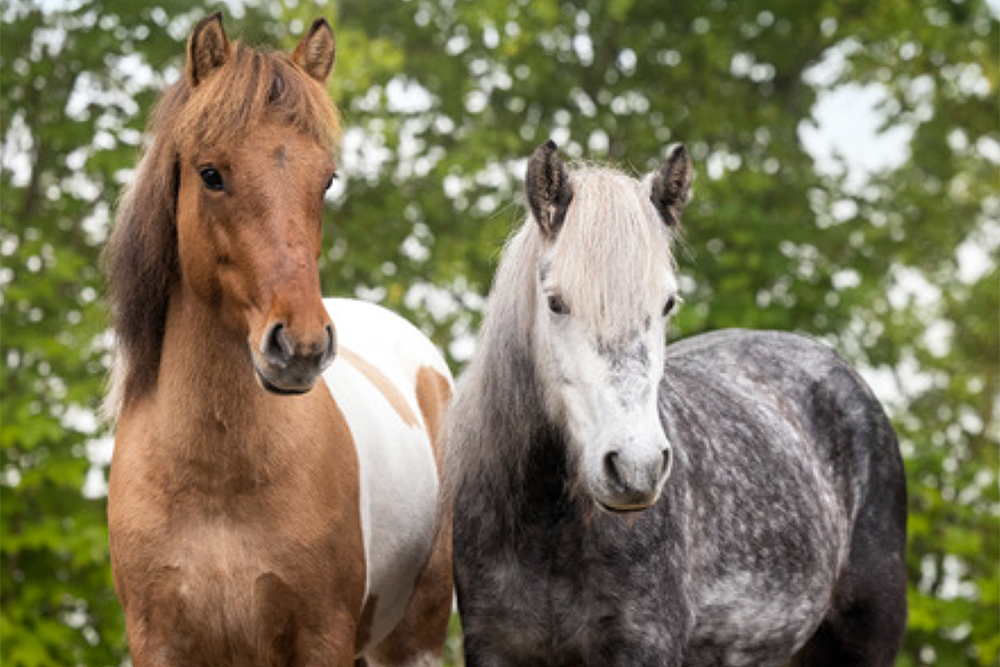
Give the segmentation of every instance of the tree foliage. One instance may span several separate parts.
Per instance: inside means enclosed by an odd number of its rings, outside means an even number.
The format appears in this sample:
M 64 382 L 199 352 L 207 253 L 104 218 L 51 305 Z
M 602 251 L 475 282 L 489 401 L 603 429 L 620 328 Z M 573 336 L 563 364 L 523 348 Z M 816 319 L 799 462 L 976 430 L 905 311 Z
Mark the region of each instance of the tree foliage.
M 610 161 L 640 173 L 656 167 L 673 141 L 689 145 L 698 173 L 679 257 L 685 301 L 676 325 L 678 336 L 726 326 L 800 330 L 826 339 L 864 369 L 887 404 L 904 446 L 910 489 L 910 625 L 901 665 L 1000 665 L 998 459 L 1000 226 L 997 19 L 982 0 L 861 1 L 800 3 L 721 0 L 666 7 L 650 0 L 343 0 L 335 6 L 303 0 L 263 10 L 230 2 L 227 27 L 246 42 L 291 45 L 316 14 L 327 15 L 337 32 L 338 57 L 331 91 L 346 117 L 338 192 L 329 206 L 322 271 L 327 292 L 376 298 L 411 317 L 436 338 L 462 368 L 501 246 L 522 214 L 520 190 L 527 154 L 550 136 L 572 157 Z M 2 170 L 0 174 L 3 392 L 0 473 L 2 524 L 2 662 L 12 665 L 118 664 L 124 653 L 121 616 L 110 585 L 102 497 L 81 490 L 103 472 L 91 459 L 104 432 L 94 419 L 108 359 L 98 255 L 119 189 L 131 176 L 142 126 L 156 92 L 180 70 L 186 33 L 208 4 L 77 1 L 44 11 L 31 3 L 11 2 L 2 10 Z M 820 165 L 806 146 L 819 102 L 841 90 L 872 94 L 884 132 L 904 137 L 904 159 L 859 178 L 845 158 Z

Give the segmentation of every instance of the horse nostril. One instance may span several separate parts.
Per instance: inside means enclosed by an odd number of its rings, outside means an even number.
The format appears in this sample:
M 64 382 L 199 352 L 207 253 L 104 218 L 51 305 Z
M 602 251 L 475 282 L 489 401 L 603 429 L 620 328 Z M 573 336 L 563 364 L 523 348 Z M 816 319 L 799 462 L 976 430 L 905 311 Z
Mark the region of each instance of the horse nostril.
M 267 334 L 264 342 L 263 351 L 268 360 L 276 365 L 284 367 L 288 364 L 294 353 L 293 347 L 286 334 L 284 325 L 280 323 L 276 323 L 271 328 Z
M 327 335 L 327 345 L 324 357 L 324 359 L 332 359 L 336 352 L 336 336 L 332 325 L 328 324 L 325 327 Z
M 620 486 L 623 484 L 618 466 L 618 452 L 612 451 L 605 455 L 603 463 L 604 465 L 605 473 L 614 484 Z
M 668 447 L 662 450 L 662 459 L 660 474 L 661 479 L 668 477 L 672 468 L 672 449 Z

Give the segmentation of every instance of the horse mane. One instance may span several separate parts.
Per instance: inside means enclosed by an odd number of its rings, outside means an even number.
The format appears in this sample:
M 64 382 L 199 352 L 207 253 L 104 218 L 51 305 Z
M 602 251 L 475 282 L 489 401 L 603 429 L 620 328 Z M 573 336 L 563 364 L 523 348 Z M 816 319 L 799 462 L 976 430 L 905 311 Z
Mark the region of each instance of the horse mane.
M 616 169 L 591 165 L 578 165 L 569 173 L 574 196 L 553 247 L 551 271 L 553 282 L 560 287 L 575 316 L 583 319 L 606 339 L 619 338 L 641 328 L 644 324 L 635 319 L 640 313 L 659 310 L 663 304 L 655 301 L 663 298 L 662 287 L 664 266 L 676 270 L 671 248 L 675 230 L 664 222 L 650 198 L 650 183 L 639 181 Z
M 539 263 L 547 243 L 531 214 L 506 244 L 491 289 L 486 313 L 478 335 L 477 352 L 460 378 L 444 427 L 447 457 L 445 488 L 448 507 L 466 482 L 478 488 L 505 488 L 511 479 L 522 480 L 534 440 L 541 438 L 560 439 L 561 426 L 550 422 L 544 410 L 544 390 L 536 376 L 532 337 Z M 587 318 L 608 336 L 622 335 L 640 324 L 631 320 L 637 301 L 663 297 L 657 288 L 663 266 L 676 266 L 670 248 L 676 231 L 665 224 L 650 200 L 650 182 L 639 182 L 620 171 L 602 166 L 576 165 L 570 173 L 574 195 L 553 249 L 552 272 L 567 296 L 574 316 Z
M 449 508 L 466 481 L 482 488 L 503 488 L 512 475 L 521 477 L 532 436 L 547 429 L 541 408 L 542 394 L 536 378 L 532 348 L 532 326 L 535 295 L 533 287 L 541 245 L 541 237 L 534 222 L 529 219 L 506 244 L 494 279 L 486 312 L 478 334 L 477 351 L 460 377 L 445 419 L 443 431 L 446 447 L 443 508 Z
M 197 146 L 218 146 L 240 140 L 255 123 L 264 120 L 282 123 L 310 137 L 332 152 L 340 137 L 339 117 L 323 86 L 302 71 L 287 54 L 256 49 L 237 43 L 228 62 L 193 89 L 186 76 L 166 89 L 154 109 L 146 132 L 151 138 L 139 162 L 133 182 L 123 194 L 104 257 L 111 324 L 118 348 L 103 412 L 114 420 L 125 402 L 135 400 L 156 386 L 170 290 L 179 277 L 176 212 L 181 157 Z

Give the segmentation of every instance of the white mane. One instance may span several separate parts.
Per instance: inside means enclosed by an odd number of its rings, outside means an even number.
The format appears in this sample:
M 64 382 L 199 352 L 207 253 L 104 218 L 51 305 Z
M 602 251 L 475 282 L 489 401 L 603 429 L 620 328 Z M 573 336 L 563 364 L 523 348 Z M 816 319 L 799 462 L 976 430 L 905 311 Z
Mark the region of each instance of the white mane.
M 663 272 L 675 269 L 671 250 L 671 234 L 650 199 L 649 185 L 611 168 L 584 166 L 571 171 L 570 179 L 573 189 L 573 198 L 553 247 L 551 272 L 553 282 L 560 287 L 575 316 L 585 320 L 591 327 L 609 336 L 617 336 L 642 326 L 635 319 L 637 315 L 662 306 L 652 301 L 662 298 Z

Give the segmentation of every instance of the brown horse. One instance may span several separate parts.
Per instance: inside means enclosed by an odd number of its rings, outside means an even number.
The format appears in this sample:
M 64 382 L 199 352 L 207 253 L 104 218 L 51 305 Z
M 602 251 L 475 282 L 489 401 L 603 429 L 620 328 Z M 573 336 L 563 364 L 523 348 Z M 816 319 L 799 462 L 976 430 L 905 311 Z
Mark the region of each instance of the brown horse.
M 152 118 L 152 140 L 122 203 L 108 250 L 108 277 L 113 323 L 119 347 L 109 407 L 118 420 L 109 487 L 109 530 L 115 585 L 125 611 L 132 658 L 136 667 L 351 665 L 359 658 L 385 665 L 437 664 L 451 608 L 450 535 L 436 526 L 438 491 L 438 422 L 451 391 L 451 378 L 440 354 L 413 326 L 376 306 L 345 300 L 322 301 L 317 272 L 324 192 L 334 174 L 333 149 L 339 138 L 338 117 L 324 90 L 336 54 L 333 33 L 326 21 L 317 19 L 292 54 L 268 53 L 230 42 L 217 14 L 199 22 L 189 39 L 186 75 L 166 91 Z

